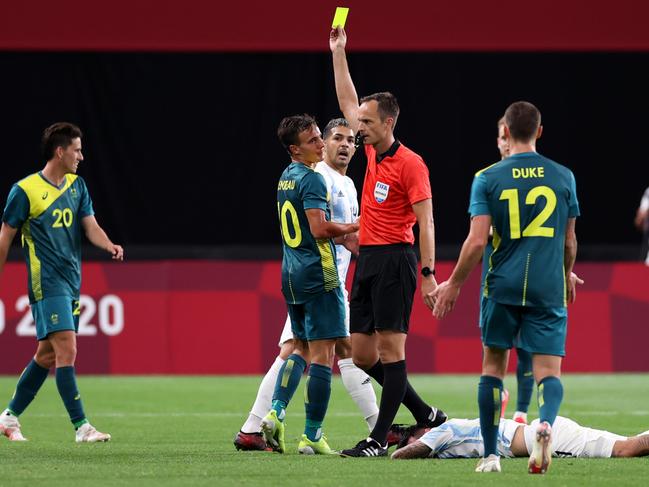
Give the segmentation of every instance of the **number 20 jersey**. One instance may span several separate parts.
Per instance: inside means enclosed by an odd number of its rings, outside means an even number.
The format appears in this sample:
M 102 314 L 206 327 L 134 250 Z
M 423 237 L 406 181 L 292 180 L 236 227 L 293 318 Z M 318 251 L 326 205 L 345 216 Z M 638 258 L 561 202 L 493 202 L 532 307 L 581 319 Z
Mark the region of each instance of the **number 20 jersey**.
M 316 209 L 324 211 L 326 219 L 330 221 L 330 210 L 326 185 L 323 176 L 301 163 L 293 162 L 283 172 L 278 184 L 277 201 L 283 245 L 282 276 L 282 292 L 288 304 L 302 304 L 316 296 L 339 287 L 340 283 L 336 263 L 336 254 L 332 239 L 316 239 L 312 236 L 306 213 L 306 209 Z
M 81 219 L 94 213 L 91 200 L 87 188 L 83 179 L 73 174 L 67 174 L 61 186 L 57 187 L 45 179 L 40 172 L 31 175 L 13 185 L 8 197 L 2 220 L 12 227 L 21 230 L 21 240 L 27 266 L 29 298 L 31 303 L 53 296 L 68 296 L 75 297 L 79 295 L 81 280 Z
M 488 260 L 488 268 L 484 280 L 484 296 L 503 304 L 536 307 L 562 307 L 566 305 L 566 289 L 564 265 L 564 248 L 567 220 L 579 215 L 575 178 L 569 169 L 532 151 L 514 155 L 476 173 L 472 186 L 469 212 L 472 217 L 480 215 L 491 215 L 493 230 L 493 251 L 484 257 Z

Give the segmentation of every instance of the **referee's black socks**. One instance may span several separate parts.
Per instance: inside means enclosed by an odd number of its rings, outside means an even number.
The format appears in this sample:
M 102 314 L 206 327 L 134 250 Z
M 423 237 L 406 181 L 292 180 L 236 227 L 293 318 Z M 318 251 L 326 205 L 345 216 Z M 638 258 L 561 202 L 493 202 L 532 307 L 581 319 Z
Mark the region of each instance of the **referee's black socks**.
M 408 384 L 407 379 L 406 362 L 403 360 L 397 362 L 382 364 L 383 378 L 383 385 L 380 403 L 379 413 L 376 424 L 369 436 L 378 442 L 382 445 L 386 445 L 388 431 L 404 398 Z
M 411 412 L 417 423 L 427 423 L 431 414 L 432 408 L 423 400 L 421 398 L 406 379 L 406 390 L 402 402 L 407 409 Z M 378 382 L 379 384 L 383 386 L 384 378 L 384 365 L 379 360 L 369 369 L 365 372 Z M 395 363 L 404 363 L 404 370 L 405 368 L 405 361 Z

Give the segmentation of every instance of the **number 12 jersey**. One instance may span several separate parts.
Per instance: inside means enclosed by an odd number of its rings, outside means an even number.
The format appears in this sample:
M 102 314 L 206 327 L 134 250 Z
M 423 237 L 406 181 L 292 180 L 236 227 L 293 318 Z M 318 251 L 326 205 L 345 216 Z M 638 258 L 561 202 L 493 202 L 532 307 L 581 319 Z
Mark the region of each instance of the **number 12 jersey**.
M 471 216 L 490 215 L 492 219 L 493 233 L 493 251 L 484 257 L 488 260 L 488 268 L 484 280 L 484 296 L 502 304 L 537 307 L 561 307 L 566 305 L 566 289 L 564 263 L 565 232 L 568 219 L 580 215 L 574 175 L 569 169 L 535 152 L 528 152 L 514 155 L 476 173 L 472 186 L 469 212 Z

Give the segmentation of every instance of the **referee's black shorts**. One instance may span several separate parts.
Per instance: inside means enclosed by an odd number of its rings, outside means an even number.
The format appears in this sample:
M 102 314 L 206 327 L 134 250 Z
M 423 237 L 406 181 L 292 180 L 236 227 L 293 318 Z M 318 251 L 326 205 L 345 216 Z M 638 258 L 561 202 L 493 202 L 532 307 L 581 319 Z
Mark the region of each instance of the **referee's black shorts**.
M 417 281 L 417 257 L 411 244 L 402 244 L 361 246 L 354 276 L 350 302 L 350 332 L 370 334 L 377 330 L 390 330 L 407 333 Z

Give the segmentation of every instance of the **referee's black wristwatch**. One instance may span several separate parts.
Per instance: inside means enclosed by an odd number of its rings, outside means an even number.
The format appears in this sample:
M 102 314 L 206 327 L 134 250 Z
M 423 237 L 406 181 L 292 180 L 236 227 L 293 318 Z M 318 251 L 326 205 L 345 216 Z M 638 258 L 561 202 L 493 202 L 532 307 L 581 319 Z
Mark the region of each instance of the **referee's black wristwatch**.
M 426 266 L 421 268 L 421 274 L 423 277 L 434 276 L 435 274 L 435 269 L 430 269 L 430 268 Z

